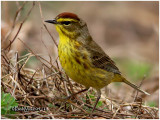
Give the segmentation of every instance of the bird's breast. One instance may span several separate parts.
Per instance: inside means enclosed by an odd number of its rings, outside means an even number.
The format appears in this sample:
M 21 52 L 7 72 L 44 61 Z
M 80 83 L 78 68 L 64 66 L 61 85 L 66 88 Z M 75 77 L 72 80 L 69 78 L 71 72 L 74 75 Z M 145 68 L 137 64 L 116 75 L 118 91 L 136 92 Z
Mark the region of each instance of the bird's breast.
M 86 77 L 85 73 L 91 69 L 91 66 L 89 62 L 87 52 L 79 47 L 81 47 L 81 45 L 79 43 L 75 42 L 72 43 L 70 42 L 64 44 L 60 42 L 58 48 L 59 59 L 61 64 L 61 65 L 65 71 L 68 76 L 72 79 L 77 82 L 79 82 Z

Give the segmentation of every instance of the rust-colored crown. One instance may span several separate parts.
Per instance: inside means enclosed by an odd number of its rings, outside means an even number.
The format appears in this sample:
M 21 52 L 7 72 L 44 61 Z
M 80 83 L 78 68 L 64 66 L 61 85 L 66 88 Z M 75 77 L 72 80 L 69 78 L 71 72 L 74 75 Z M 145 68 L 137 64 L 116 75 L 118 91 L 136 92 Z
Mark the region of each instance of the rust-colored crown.
M 76 14 L 67 12 L 64 12 L 60 14 L 55 18 L 70 18 L 78 20 L 80 20 L 78 16 Z

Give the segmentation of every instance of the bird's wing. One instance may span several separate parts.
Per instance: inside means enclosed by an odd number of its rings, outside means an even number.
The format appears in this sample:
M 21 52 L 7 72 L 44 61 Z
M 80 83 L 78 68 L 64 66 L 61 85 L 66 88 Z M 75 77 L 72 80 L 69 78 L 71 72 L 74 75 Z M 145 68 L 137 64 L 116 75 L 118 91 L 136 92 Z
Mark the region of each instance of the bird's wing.
M 114 61 L 111 60 L 111 59 L 101 48 L 95 41 L 91 40 L 88 45 L 85 46 L 85 47 L 90 54 L 90 58 L 93 65 L 95 67 L 103 69 L 107 71 L 119 74 L 121 74 L 119 70 L 116 66 L 114 62 Z

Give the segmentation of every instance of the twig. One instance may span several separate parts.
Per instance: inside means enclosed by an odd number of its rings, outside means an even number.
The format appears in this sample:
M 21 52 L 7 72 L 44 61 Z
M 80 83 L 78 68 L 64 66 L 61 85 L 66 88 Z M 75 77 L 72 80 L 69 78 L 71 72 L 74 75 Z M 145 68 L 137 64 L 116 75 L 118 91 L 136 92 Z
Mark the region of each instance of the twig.
M 135 96 L 134 99 L 134 103 L 136 100 L 139 92 L 137 91 Z M 146 76 L 144 76 L 139 86 L 139 88 L 140 88 Z
M 112 118 L 113 120 L 116 115 L 120 108 L 117 108 L 116 112 L 114 113 Z
M 46 77 L 46 73 L 45 72 L 44 65 L 42 71 L 43 77 L 43 81 L 47 82 L 46 83 L 47 88 L 49 91 L 49 87 Z
M 19 66 L 17 62 L 18 62 L 18 52 L 16 52 L 15 55 L 15 64 L 13 69 L 14 71 L 13 77 L 15 80 L 16 82 L 18 80 L 18 76 L 19 72 L 17 72 L 19 67 L 17 66 Z M 13 97 L 15 94 L 15 90 L 17 86 L 15 85 L 17 84 L 14 84 L 14 88 L 12 94 Z
M 20 38 L 18 38 L 27 48 L 41 63 L 44 64 L 47 68 L 51 68 L 45 64 L 45 63 L 41 61 L 41 59 L 43 60 L 49 64 L 51 64 L 46 60 L 40 56 L 38 56 Z M 61 71 L 57 69 L 55 66 L 52 66 L 54 69 L 58 71 Z M 41 59 L 40 59 L 41 58 Z
M 30 85 L 28 84 L 32 84 L 33 78 L 37 72 L 38 69 L 36 69 L 36 70 L 33 74 L 26 87 L 26 88 Z
M 4 39 L 3 41 L 2 39 L 2 42 L 8 40 L 9 35 L 10 36 L 14 29 L 17 21 L 18 21 L 19 18 L 18 15 L 19 17 L 22 10 L 27 2 L 24 2 L 20 8 L 19 6 L 19 8 L 16 12 L 13 22 L 12 26 L 10 30 L 6 35 Z M 11 43 L 10 42 L 10 44 L 11 44 Z
M 47 31 L 52 39 L 56 46 L 57 48 L 58 46 L 58 45 L 54 38 L 50 32 L 47 27 L 44 23 L 44 19 L 43 18 L 41 6 L 40 2 L 38 2 L 40 11 L 41 19 L 44 26 Z
M 32 10 L 35 5 L 35 2 L 33 2 L 33 4 L 27 15 L 21 23 L 17 32 L 15 36 L 8 46 L 3 50 L 7 50 L 15 40 L 17 37 L 23 25 L 28 18 Z

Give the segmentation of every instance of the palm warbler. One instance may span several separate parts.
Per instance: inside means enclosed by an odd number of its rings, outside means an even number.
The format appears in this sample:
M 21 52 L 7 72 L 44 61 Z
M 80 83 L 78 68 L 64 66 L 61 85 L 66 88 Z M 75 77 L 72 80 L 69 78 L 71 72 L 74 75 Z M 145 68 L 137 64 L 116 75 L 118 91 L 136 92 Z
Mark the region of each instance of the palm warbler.
M 106 86 L 112 82 L 123 82 L 127 84 L 137 90 L 145 94 L 149 95 L 148 93 L 142 90 L 124 78 L 119 70 L 115 64 L 111 59 L 92 38 L 88 30 L 86 23 L 75 14 L 73 13 L 71 13 L 65 12 L 60 14 L 55 18 L 56 19 L 44 21 L 46 22 L 54 24 L 56 27 L 56 29 L 59 34 L 60 41 L 59 42 L 58 49 L 59 59 L 62 66 L 66 73 L 72 80 L 85 86 L 87 88 L 75 94 L 77 94 L 83 92 L 89 89 L 89 87 L 92 87 L 97 90 L 98 96 L 95 104 L 92 111 L 93 112 L 101 96 L 101 92 L 100 89 Z

